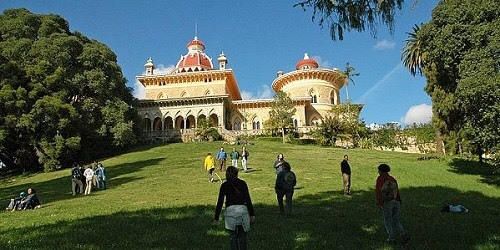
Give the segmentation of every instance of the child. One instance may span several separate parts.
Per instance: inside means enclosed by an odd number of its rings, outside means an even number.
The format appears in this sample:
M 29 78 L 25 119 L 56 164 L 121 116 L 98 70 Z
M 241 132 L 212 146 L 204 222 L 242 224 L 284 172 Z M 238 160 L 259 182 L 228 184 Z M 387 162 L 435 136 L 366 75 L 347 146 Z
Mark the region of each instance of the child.
M 209 182 L 213 182 L 214 181 L 213 176 L 213 172 L 215 169 L 215 160 L 211 153 L 208 153 L 204 161 L 204 168 L 207 172 L 208 171 L 209 178 Z

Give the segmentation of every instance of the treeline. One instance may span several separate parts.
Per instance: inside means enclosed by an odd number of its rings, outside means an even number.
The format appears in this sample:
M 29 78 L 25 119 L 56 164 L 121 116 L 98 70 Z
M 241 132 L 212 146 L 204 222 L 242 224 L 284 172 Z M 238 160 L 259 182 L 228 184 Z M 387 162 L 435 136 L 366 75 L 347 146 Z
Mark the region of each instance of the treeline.
M 48 171 L 68 166 L 76 161 L 88 161 L 120 150 L 136 142 L 137 122 L 136 101 L 126 83 L 115 54 L 107 46 L 76 31 L 71 32 L 67 21 L 58 15 L 40 15 L 34 14 L 25 9 L 12 9 L 4 11 L 0 18 L 0 160 L 10 168 L 19 168 L 27 171 L 42 168 Z

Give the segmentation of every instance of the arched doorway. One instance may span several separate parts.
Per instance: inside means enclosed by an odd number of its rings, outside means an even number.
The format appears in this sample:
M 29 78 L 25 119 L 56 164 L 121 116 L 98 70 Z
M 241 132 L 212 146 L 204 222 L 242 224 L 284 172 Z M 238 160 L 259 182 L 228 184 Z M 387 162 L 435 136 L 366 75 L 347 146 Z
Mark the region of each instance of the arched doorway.
M 143 131 L 146 132 L 150 132 L 151 130 L 151 120 L 148 118 L 144 118 L 143 122 L 144 124 Z
M 178 129 L 184 129 L 184 118 L 182 116 L 178 116 L 175 120 L 175 128 Z
M 156 117 L 153 122 L 153 131 L 161 131 L 162 129 L 162 124 L 161 119 L 160 117 Z
M 218 116 L 215 114 L 211 114 L 210 116 L 209 123 L 211 127 L 218 127 L 219 121 Z
M 164 128 L 165 130 L 169 129 L 173 129 L 173 119 L 169 116 L 167 116 L 164 121 Z
M 233 130 L 241 130 L 241 120 L 240 118 L 236 118 L 233 123 Z
M 193 115 L 189 115 L 186 120 L 186 127 L 187 129 L 191 129 L 195 128 L 195 117 Z
M 205 115 L 203 114 L 202 114 L 198 116 L 197 123 L 197 127 L 200 127 L 200 123 L 201 124 L 205 122 L 207 122 L 207 119 Z

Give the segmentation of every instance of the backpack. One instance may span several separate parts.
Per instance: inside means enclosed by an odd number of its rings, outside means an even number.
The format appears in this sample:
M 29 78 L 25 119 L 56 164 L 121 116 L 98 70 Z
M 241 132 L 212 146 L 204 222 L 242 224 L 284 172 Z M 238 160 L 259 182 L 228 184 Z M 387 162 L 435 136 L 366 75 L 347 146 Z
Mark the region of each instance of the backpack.
M 283 189 L 286 190 L 293 190 L 293 189 L 296 184 L 296 178 L 295 174 L 291 171 L 287 171 L 289 172 L 284 173 L 283 182 Z
M 81 179 L 82 175 L 81 171 L 77 168 L 74 168 L 72 171 L 72 178 L 75 179 Z
M 393 180 L 389 179 L 386 179 L 383 184 L 381 190 L 382 195 L 382 199 L 384 202 L 387 201 L 395 200 L 397 197 L 398 192 L 399 192 L 397 183 Z

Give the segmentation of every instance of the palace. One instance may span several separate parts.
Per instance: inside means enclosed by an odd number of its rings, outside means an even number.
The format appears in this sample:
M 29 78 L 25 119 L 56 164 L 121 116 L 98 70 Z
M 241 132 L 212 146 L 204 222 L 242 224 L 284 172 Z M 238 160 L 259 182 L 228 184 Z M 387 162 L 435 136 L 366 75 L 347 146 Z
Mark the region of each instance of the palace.
M 218 68 L 214 67 L 213 60 L 205 52 L 205 44 L 196 37 L 187 44 L 187 53 L 180 57 L 173 72 L 156 74 L 154 62 L 150 57 L 144 66 L 146 71 L 136 79 L 145 87 L 145 99 L 140 100 L 139 115 L 143 117 L 144 125 L 143 129 L 145 138 L 155 138 L 167 140 L 178 138 L 187 141 L 194 139 L 194 131 L 200 119 L 207 119 L 210 125 L 217 128 L 219 132 L 227 140 L 241 133 L 254 134 L 260 134 L 266 129 L 264 123 L 268 119 L 273 99 L 264 99 L 242 100 L 239 87 L 232 69 L 228 68 L 228 59 L 222 52 L 217 58 Z M 293 125 L 299 131 L 306 132 L 320 122 L 322 118 L 328 115 L 334 105 L 340 104 L 339 91 L 348 82 L 345 74 L 337 69 L 322 68 L 316 61 L 305 54 L 303 58 L 296 63 L 296 70 L 289 72 L 278 71 L 276 77 L 272 83 L 272 87 L 275 92 L 282 91 L 288 94 L 295 104 L 296 112 L 293 118 Z

